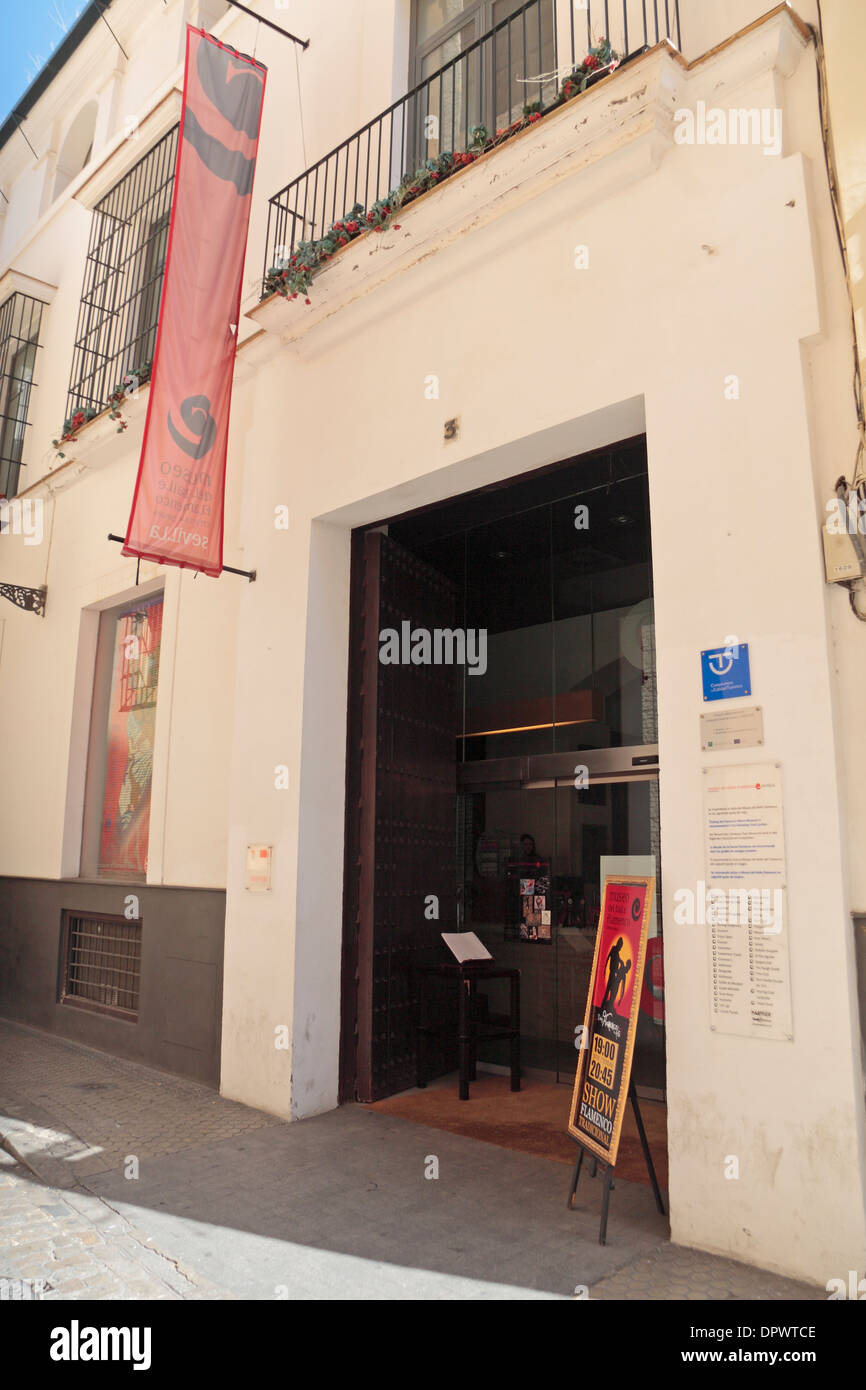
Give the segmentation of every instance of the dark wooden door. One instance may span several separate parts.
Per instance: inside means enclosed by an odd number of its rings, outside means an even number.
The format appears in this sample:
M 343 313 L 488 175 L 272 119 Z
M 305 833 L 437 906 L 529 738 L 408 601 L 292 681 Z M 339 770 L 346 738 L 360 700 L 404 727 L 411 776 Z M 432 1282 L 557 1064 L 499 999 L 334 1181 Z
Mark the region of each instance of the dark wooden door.
M 417 966 L 448 958 L 439 932 L 456 929 L 456 725 L 459 667 L 433 664 L 384 664 L 380 659 L 380 633 L 409 622 L 414 629 L 454 628 L 455 588 L 449 580 L 378 531 L 355 538 L 351 615 L 341 1069 L 341 1099 L 376 1100 L 415 1085 Z M 431 1040 L 430 1075 L 442 1074 L 456 1065 L 456 1003 L 446 991 L 430 1002 L 443 1027 L 440 1041 Z M 433 898 L 438 905 L 438 917 L 431 917 Z

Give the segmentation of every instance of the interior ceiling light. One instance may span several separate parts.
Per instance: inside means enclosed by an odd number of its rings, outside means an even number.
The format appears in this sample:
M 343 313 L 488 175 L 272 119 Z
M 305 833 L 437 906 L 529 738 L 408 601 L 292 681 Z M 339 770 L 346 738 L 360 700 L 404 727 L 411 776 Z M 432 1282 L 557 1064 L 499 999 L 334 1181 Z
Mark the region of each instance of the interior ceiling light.
M 578 691 L 560 692 L 554 701 L 552 697 L 521 698 L 486 706 L 470 707 L 466 731 L 459 736 L 465 738 L 534 731 L 601 721 L 604 716 L 604 700 L 600 691 L 592 686 Z
M 523 725 L 514 727 L 479 730 L 459 735 L 460 738 L 479 737 L 566 727 L 584 723 L 596 722 L 593 716 L 581 719 L 562 720 L 539 724 Z

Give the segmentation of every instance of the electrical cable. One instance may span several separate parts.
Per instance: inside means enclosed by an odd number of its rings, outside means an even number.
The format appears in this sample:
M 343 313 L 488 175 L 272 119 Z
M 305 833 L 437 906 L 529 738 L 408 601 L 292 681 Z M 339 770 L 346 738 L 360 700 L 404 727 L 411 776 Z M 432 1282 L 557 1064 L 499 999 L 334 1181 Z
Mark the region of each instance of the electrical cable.
M 859 621 L 866 623 L 866 612 L 861 611 L 857 605 L 856 597 L 857 591 L 855 583 L 850 583 L 845 586 L 848 590 L 849 594 L 849 602 L 852 612 Z
M 299 52 L 296 46 L 295 51 L 298 99 L 300 127 L 302 146 L 302 151 L 304 167 L 308 167 L 306 148 L 301 88 L 301 80 L 299 62 Z
M 822 140 L 835 228 L 844 270 L 850 315 L 854 363 L 854 371 L 852 383 L 859 437 L 850 491 L 866 501 L 866 468 L 863 463 L 866 452 L 866 415 L 864 411 L 864 399 L 851 270 L 831 128 L 821 0 L 817 0 L 818 27 L 809 26 L 816 45 L 816 60 Z M 857 605 L 857 585 L 864 581 L 853 581 L 843 586 L 848 588 L 851 611 L 859 621 L 866 622 L 866 615 Z M 836 482 L 837 494 L 841 486 L 848 493 L 847 480 L 843 477 Z
M 822 130 L 822 138 L 836 232 L 844 267 L 851 315 L 854 357 L 854 376 L 853 383 L 857 418 L 861 434 L 861 449 L 866 425 L 864 413 L 863 394 L 853 298 L 851 287 L 852 281 L 832 138 L 830 120 L 826 60 L 823 37 L 823 20 L 820 0 L 818 0 L 818 30 L 811 26 L 816 43 L 817 69 Z

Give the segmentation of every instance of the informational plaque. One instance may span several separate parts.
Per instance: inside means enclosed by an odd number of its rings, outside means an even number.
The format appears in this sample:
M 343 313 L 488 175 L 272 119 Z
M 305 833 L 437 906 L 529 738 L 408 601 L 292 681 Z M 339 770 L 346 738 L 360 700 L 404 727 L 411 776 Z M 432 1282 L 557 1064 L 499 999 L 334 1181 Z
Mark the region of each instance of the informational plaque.
M 628 1095 L 654 883 L 653 876 L 607 875 L 605 881 L 569 1122 L 569 1132 L 582 1146 L 613 1166 L 616 1161 L 624 1111 Z
M 781 770 L 775 762 L 704 769 L 704 825 L 707 889 L 701 896 L 701 913 L 709 930 L 710 1026 L 716 1032 L 785 1041 L 793 1037 L 786 888 L 786 871 Z
M 700 715 L 702 747 L 704 751 L 711 750 L 716 751 L 740 747 L 744 748 L 761 746 L 764 740 L 762 707 L 752 706 L 716 711 Z
M 248 845 L 246 853 L 245 874 L 244 886 L 247 890 L 263 892 L 270 891 L 271 887 L 271 875 L 272 847 L 264 845 Z

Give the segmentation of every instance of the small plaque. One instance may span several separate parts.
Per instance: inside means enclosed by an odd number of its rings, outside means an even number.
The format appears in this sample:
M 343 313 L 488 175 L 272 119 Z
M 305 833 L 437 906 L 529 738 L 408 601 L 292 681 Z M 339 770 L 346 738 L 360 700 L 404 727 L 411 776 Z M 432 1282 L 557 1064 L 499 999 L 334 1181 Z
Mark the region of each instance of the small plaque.
M 712 751 L 763 746 L 764 738 L 762 706 L 725 709 L 701 715 L 701 738 L 703 751 Z
M 267 845 L 248 845 L 246 853 L 245 880 L 245 888 L 250 891 L 263 892 L 271 890 L 271 874 L 272 846 Z

